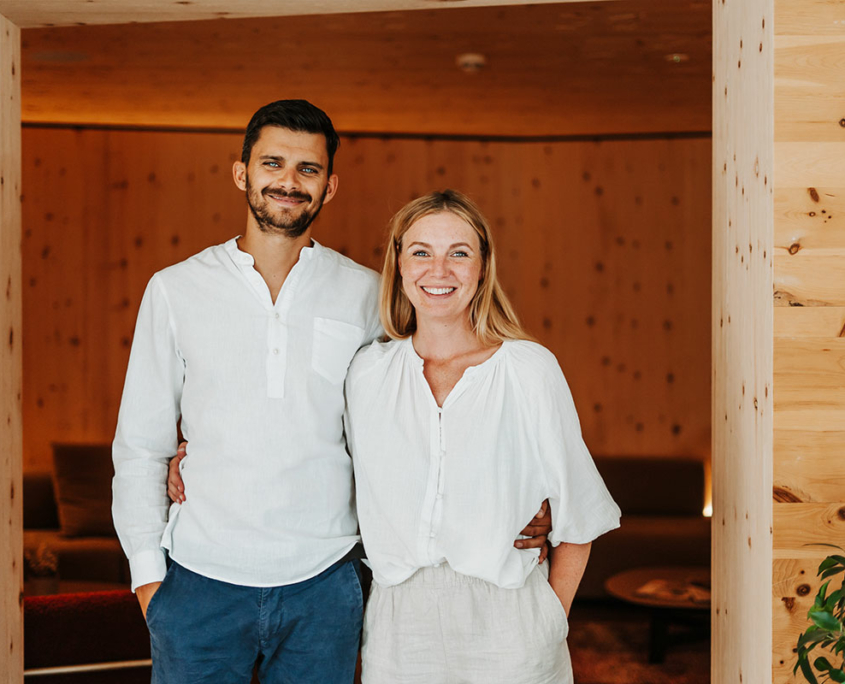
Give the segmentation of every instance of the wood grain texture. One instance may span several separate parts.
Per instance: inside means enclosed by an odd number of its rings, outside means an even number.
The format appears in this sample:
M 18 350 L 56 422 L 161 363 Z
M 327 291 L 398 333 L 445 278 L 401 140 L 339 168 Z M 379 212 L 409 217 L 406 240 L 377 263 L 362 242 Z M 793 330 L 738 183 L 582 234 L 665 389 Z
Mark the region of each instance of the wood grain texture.
M 18 684 L 23 678 L 23 621 L 21 596 L 23 587 L 22 534 L 22 357 L 21 226 L 20 57 L 20 30 L 13 24 L 0 15 L 0 294 L 0 407 L 0 551 L 0 681 Z
M 194 0 L 178 2 L 171 0 L 40 0 L 36 3 L 31 0 L 0 0 L 0 11 L 18 26 L 25 28 L 41 26 L 72 26 L 82 24 L 121 24 L 151 22 L 196 21 L 225 18 L 262 17 L 301 15 L 327 15 L 336 13 L 411 10 L 429 9 L 433 0 L 311 0 L 305 3 L 294 0 L 238 0 L 237 4 L 226 0 Z M 443 8 L 453 7 L 452 2 L 474 7 L 574 2 L 578 0 L 434 0 Z
M 817 410 L 835 410 L 845 406 L 845 338 L 827 339 L 822 340 L 803 338 L 777 338 L 774 344 L 774 371 L 776 382 L 774 407 L 776 411 L 804 410 L 810 412 Z
M 775 274 L 774 283 L 774 299 L 777 306 L 845 307 L 845 249 L 841 255 L 833 254 L 816 255 L 804 257 L 792 256 L 781 252 L 776 254 L 774 261 Z
M 845 135 L 842 140 L 835 139 L 827 141 L 809 142 L 779 141 L 775 143 L 775 169 L 778 188 L 817 188 L 821 187 L 835 188 L 834 192 L 840 195 L 845 187 Z
M 681 455 L 706 461 L 710 452 L 709 317 L 701 315 L 709 300 L 709 139 L 554 143 L 495 143 L 376 138 L 344 138 L 336 162 L 341 189 L 315 225 L 315 238 L 368 266 L 380 269 L 385 228 L 391 215 L 409 200 L 435 188 L 454 187 L 470 193 L 489 217 L 496 235 L 503 281 L 528 329 L 555 352 L 573 389 L 587 443 L 594 452 L 624 455 Z M 29 189 L 24 204 L 25 392 L 25 456 L 27 470 L 50 470 L 50 441 L 111 441 L 136 314 L 145 284 L 153 272 L 243 231 L 245 202 L 232 183 L 230 169 L 241 143 L 240 135 L 24 129 L 24 178 Z
M 845 337 L 845 307 L 777 307 L 774 312 L 774 338 L 810 338 L 831 339 Z
M 818 426 L 825 429 L 814 429 L 803 424 L 795 429 L 781 429 L 778 424 L 776 412 L 776 425 L 774 433 L 774 501 L 787 503 L 836 502 L 845 502 L 845 488 L 841 485 L 845 478 L 845 431 L 830 429 L 830 425 Z
M 799 636 L 808 626 L 807 613 L 821 584 L 817 577 L 818 565 L 825 556 L 826 551 L 817 547 L 808 547 L 808 555 L 798 558 L 775 559 L 773 566 L 772 602 L 773 606 L 773 627 L 776 634 L 782 635 L 773 652 L 773 681 L 780 683 L 796 683 L 802 681 L 791 674 L 796 662 L 794 650 Z M 841 579 L 835 580 L 836 588 L 841 584 Z M 831 589 L 835 588 L 832 582 Z
M 777 4 L 778 20 L 776 30 L 776 105 L 779 111 L 775 129 L 777 141 L 829 142 L 834 141 L 845 141 L 845 127 L 840 123 L 845 115 L 845 83 L 841 76 L 845 60 L 845 37 L 842 33 L 842 6 L 834 0 L 811 0 L 805 3 L 792 0 L 779 0 Z
M 773 3 L 769 0 L 713 3 L 713 298 L 712 302 L 713 368 L 713 589 L 711 679 L 715 684 L 770 681 L 771 675 L 771 579 L 772 557 L 771 524 L 773 394 L 772 389 L 772 358 L 773 158 Z
M 775 238 L 776 254 L 787 254 L 791 256 L 828 255 L 836 256 L 845 253 L 845 185 L 837 188 L 823 187 L 775 187 Z M 845 175 L 839 181 L 845 184 Z
M 783 503 L 777 502 L 773 505 L 774 515 L 773 548 L 780 552 L 790 552 L 802 549 L 811 544 L 832 544 L 845 547 L 845 505 L 839 502 L 803 503 L 787 502 Z M 822 557 L 828 553 L 824 552 Z
M 488 135 L 532 137 L 710 130 L 710 4 L 701 0 L 631 0 L 504 7 L 435 9 L 443 5 L 425 0 L 426 11 L 80 27 L 24 31 L 23 116 L 29 122 L 117 124 L 243 130 L 252 113 L 263 104 L 284 97 L 305 97 L 328 111 L 338 130 L 349 132 Z M 485 54 L 488 66 L 477 73 L 465 73 L 456 67 L 457 55 L 468 52 Z M 676 64 L 666 58 L 680 52 L 688 58 Z
M 775 250 L 774 269 L 775 328 L 774 387 L 775 392 L 773 497 L 774 501 L 773 544 L 774 567 L 773 680 L 778 684 L 797 681 L 791 674 L 796 639 L 809 626 L 805 613 L 818 587 L 814 568 L 829 551 L 808 544 L 845 544 L 845 290 L 845 214 L 845 81 L 841 78 L 845 64 L 845 21 L 841 3 L 830 0 L 776 0 L 775 83 Z M 782 580 L 785 587 L 779 592 L 776 585 Z

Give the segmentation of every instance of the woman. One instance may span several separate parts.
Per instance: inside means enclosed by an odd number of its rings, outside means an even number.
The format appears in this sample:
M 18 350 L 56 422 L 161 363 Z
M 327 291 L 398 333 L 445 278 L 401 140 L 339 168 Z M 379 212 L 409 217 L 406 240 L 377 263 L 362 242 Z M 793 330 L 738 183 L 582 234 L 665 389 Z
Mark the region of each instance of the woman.
M 497 279 L 495 254 L 489 228 L 477 207 L 462 194 L 446 190 L 414 200 L 393 217 L 381 284 L 380 311 L 390 342 L 373 344 L 354 358 L 347 379 L 347 441 L 354 461 L 359 525 L 375 579 L 366 610 L 363 643 L 364 682 L 523 682 L 532 684 L 573 681 L 566 645 L 567 616 L 594 538 L 618 525 L 619 511 L 607 491 L 584 444 L 572 399 L 555 357 L 525 335 Z M 551 569 L 548 581 L 535 551 L 515 550 L 511 541 L 546 497 L 550 500 L 553 520 Z
M 363 683 L 368 684 L 434 684 L 454 682 L 543 684 L 573 682 L 567 646 L 567 616 L 594 538 L 618 526 L 619 510 L 607 491 L 584 444 L 572 398 L 554 356 L 524 333 L 497 279 L 495 252 L 488 224 L 471 200 L 449 189 L 413 200 L 393 217 L 381 284 L 380 315 L 390 341 L 360 350 L 347 375 L 346 435 L 354 463 L 359 524 L 374 580 L 366 610 L 363 640 Z M 513 538 L 530 520 L 544 499 L 550 499 L 553 520 L 551 570 L 538 563 L 538 551 L 514 549 Z

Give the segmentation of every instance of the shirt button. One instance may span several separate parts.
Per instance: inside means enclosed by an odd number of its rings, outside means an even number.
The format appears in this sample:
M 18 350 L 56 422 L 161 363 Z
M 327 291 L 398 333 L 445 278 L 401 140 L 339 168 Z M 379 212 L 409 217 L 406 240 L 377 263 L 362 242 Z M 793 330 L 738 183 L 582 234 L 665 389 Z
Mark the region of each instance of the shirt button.
M 441 493 L 439 493 L 436 495 L 436 499 L 438 500 L 442 500 L 443 496 Z
M 431 538 L 434 538 L 436 536 L 435 532 L 431 532 L 430 535 Z
M 442 565 L 439 563 L 435 563 L 433 567 L 438 568 Z
M 274 317 L 278 320 L 279 318 L 280 320 L 280 315 L 279 313 L 275 313 Z
M 274 355 L 278 355 L 279 354 L 279 350 L 278 348 L 274 348 L 272 351 L 272 352 Z

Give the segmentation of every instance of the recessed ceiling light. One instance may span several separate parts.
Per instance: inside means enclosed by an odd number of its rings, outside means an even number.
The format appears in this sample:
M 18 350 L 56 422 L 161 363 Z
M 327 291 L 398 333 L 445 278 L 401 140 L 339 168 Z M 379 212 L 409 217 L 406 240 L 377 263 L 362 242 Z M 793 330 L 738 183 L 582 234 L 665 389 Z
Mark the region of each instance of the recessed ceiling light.
M 685 53 L 672 53 L 665 55 L 666 61 L 673 63 L 678 63 L 685 62 L 689 60 L 689 55 Z
M 486 65 L 487 61 L 485 55 L 478 53 L 463 53 L 456 56 L 456 64 L 460 69 L 466 73 L 476 73 L 482 70 Z

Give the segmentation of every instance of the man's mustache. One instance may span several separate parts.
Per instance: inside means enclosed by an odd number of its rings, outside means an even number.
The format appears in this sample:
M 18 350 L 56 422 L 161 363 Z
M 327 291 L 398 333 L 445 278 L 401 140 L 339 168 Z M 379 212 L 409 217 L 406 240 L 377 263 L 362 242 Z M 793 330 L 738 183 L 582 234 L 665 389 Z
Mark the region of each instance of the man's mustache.
M 287 191 L 280 189 L 265 188 L 262 192 L 262 195 L 272 194 L 278 196 L 286 197 L 300 201 L 311 202 L 312 198 L 309 194 L 296 191 Z

